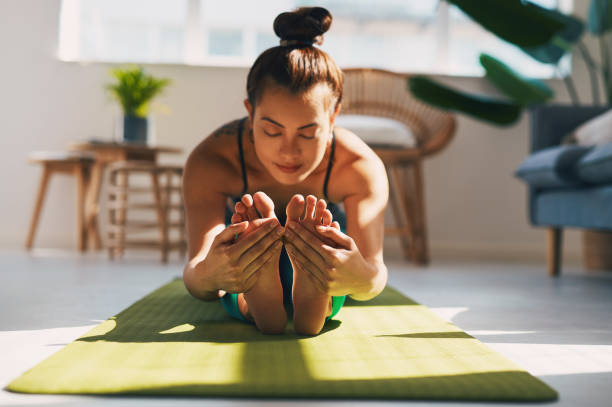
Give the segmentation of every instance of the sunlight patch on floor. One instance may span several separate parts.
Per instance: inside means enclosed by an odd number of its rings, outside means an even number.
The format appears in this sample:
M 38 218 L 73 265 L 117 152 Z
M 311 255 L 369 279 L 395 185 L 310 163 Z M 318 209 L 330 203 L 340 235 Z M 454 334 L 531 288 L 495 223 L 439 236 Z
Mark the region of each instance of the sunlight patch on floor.
M 486 343 L 489 347 L 509 358 L 534 375 L 557 375 L 612 372 L 612 345 L 561 344 L 536 344 L 514 343 Z

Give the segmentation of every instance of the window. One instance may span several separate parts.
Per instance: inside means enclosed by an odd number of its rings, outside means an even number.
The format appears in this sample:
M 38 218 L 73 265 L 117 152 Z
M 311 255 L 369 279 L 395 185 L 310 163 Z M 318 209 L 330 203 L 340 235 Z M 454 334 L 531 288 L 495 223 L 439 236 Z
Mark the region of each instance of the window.
M 250 0 L 230 1 L 206 0 L 63 0 L 60 25 L 59 58 L 68 61 L 89 61 L 249 66 L 262 51 L 279 43 L 272 29 L 273 18 L 280 13 L 301 6 L 319 5 L 328 8 L 334 17 L 332 28 L 327 34 L 322 48 L 329 53 L 341 67 L 367 66 L 405 72 L 469 76 L 483 74 L 477 57 L 480 52 L 487 52 L 505 61 L 525 75 L 536 77 L 553 77 L 553 68 L 536 62 L 515 47 L 498 39 L 473 22 L 459 10 L 443 1 L 435 0 L 408 1 L 404 0 L 270 0 L 259 2 Z M 531 0 L 543 6 L 570 13 L 573 0 Z

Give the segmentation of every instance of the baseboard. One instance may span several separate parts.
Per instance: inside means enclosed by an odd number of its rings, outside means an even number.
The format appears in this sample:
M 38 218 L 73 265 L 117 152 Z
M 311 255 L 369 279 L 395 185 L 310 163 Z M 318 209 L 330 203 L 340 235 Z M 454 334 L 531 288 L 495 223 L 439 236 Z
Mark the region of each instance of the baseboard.
M 429 242 L 431 259 L 483 260 L 517 262 L 521 262 L 525 261 L 530 262 L 545 263 L 547 260 L 547 249 L 546 245 L 512 243 L 472 242 L 465 242 L 433 240 Z M 385 257 L 396 258 L 402 258 L 402 252 L 399 239 L 393 238 L 385 238 L 384 251 Z M 563 249 L 563 262 L 578 263 L 582 261 L 582 249 L 570 246 Z

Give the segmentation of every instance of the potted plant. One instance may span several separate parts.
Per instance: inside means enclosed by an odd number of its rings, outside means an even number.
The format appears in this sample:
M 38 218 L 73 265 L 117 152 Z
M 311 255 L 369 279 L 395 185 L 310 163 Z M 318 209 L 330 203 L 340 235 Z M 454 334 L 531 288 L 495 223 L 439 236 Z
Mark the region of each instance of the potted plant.
M 500 38 L 518 47 L 537 61 L 555 66 L 559 73 L 559 62 L 566 53 L 575 49 L 585 62 L 590 78 L 593 104 L 580 106 L 573 82 L 568 75 L 562 77 L 574 106 L 563 111 L 578 118 L 601 111 L 598 79 L 604 84 L 604 105 L 612 106 L 612 45 L 605 36 L 612 30 L 612 0 L 591 0 L 587 23 L 574 16 L 567 15 L 555 10 L 550 10 L 524 0 L 501 0 L 489 1 L 467 0 L 446 0 L 460 9 L 480 25 Z M 472 95 L 440 84 L 424 76 L 411 77 L 408 84 L 412 94 L 426 103 L 447 110 L 460 112 L 495 125 L 510 125 L 516 122 L 524 109 L 544 104 L 554 97 L 554 92 L 545 82 L 523 77 L 509 66 L 491 55 L 480 54 L 480 63 L 485 71 L 485 78 L 507 97 L 503 100 L 481 95 Z M 612 258 L 608 253 L 612 242 L 612 233 L 583 230 L 583 239 L 586 268 L 599 268 L 610 267 Z M 596 61 L 582 42 L 585 27 L 599 40 L 600 62 Z M 532 121 L 542 122 L 545 112 L 541 109 L 529 109 Z
M 575 16 L 564 14 L 558 11 L 544 8 L 525 0 L 500 0 L 490 1 L 466 0 L 445 0 L 457 7 L 479 24 L 500 38 L 516 46 L 537 61 L 555 66 L 558 70 L 560 60 L 567 52 L 577 49 L 587 66 L 591 81 L 594 104 L 600 104 L 598 77 L 602 79 L 605 91 L 605 103 L 612 105 L 612 82 L 611 57 L 612 49 L 605 36 L 612 28 L 612 0 L 591 0 L 587 24 Z M 440 84 L 424 76 L 415 76 L 409 79 L 409 88 L 414 95 L 426 103 L 448 110 L 460 112 L 496 125 L 510 125 L 516 122 L 524 109 L 533 105 L 545 103 L 554 97 L 554 92 L 545 82 L 524 77 L 503 62 L 488 54 L 481 54 L 479 60 L 485 71 L 485 78 L 505 95 L 507 99 L 499 99 L 465 93 Z M 599 40 L 601 57 L 599 63 L 592 57 L 581 40 L 586 27 Z M 580 104 L 571 78 L 567 74 L 563 78 L 574 105 Z
M 146 144 L 148 137 L 148 122 L 147 117 L 149 110 L 150 103 L 154 97 L 161 93 L 164 88 L 172 82 L 168 79 L 164 78 L 156 78 L 151 75 L 146 73 L 142 67 L 117 68 L 111 69 L 111 75 L 117 80 L 113 83 L 107 84 L 106 88 L 110 93 L 112 97 L 120 103 L 123 113 L 123 142 Z

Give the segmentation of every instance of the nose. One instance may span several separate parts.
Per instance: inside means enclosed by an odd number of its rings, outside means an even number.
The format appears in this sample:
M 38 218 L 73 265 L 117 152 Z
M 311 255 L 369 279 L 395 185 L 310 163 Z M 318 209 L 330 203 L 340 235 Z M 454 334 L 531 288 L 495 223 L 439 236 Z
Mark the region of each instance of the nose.
M 281 139 L 280 154 L 286 157 L 294 157 L 300 155 L 300 150 L 298 145 L 298 141 L 296 137 L 292 137 L 282 136 Z

